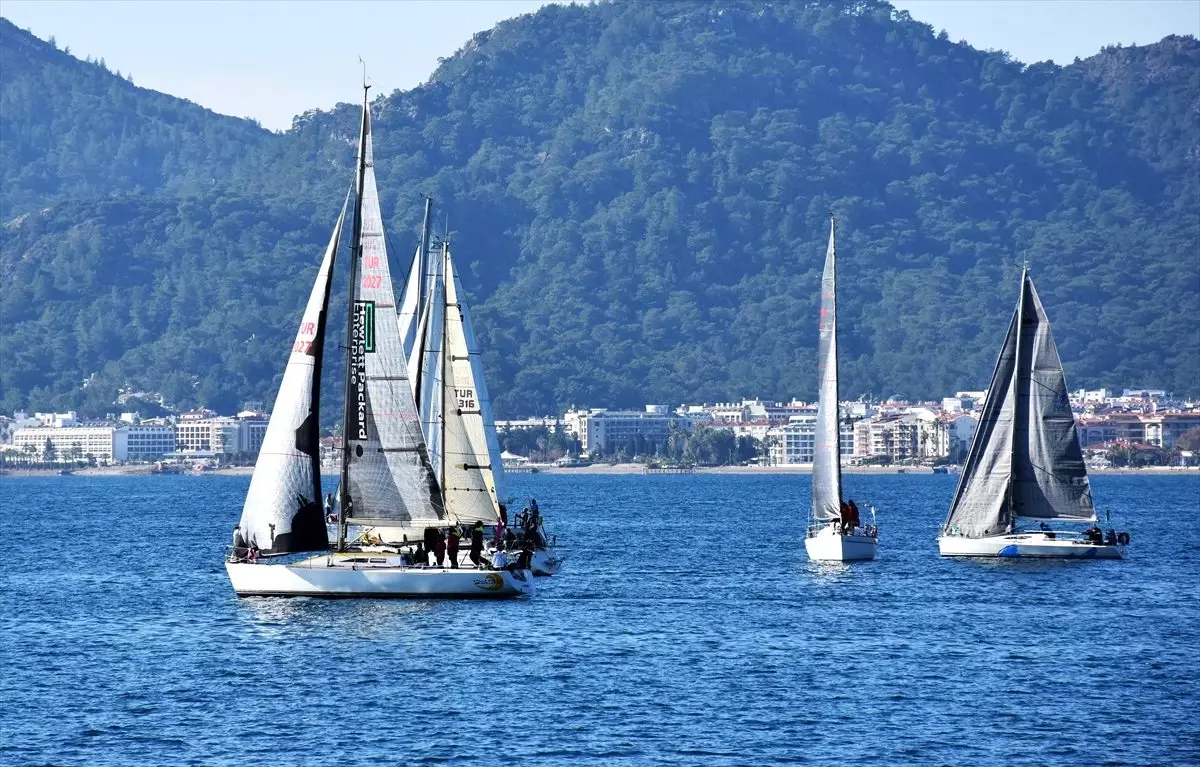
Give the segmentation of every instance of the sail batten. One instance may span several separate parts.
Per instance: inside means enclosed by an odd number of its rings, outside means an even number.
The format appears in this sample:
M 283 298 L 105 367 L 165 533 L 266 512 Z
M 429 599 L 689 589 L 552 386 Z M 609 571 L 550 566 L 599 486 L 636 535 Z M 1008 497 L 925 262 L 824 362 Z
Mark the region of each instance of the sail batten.
M 812 482 L 812 515 L 815 520 L 824 521 L 840 518 L 841 490 L 838 369 L 837 363 L 836 292 L 836 254 L 834 225 L 831 220 L 830 234 L 821 281 L 818 358 L 819 395 L 815 437 Z
M 976 430 L 945 525 L 946 530 L 971 537 L 983 537 L 1010 532 L 1018 519 L 1095 521 L 1095 512 L 1060 360 L 1050 332 L 1050 325 L 1031 278 L 1023 271 L 1020 297 L 995 367 Z
M 319 385 L 332 272 L 349 200 L 348 194 L 321 263 L 288 360 L 247 493 L 239 526 L 239 535 L 246 546 L 252 544 L 267 554 L 319 550 L 329 546 L 321 502 L 319 451 Z

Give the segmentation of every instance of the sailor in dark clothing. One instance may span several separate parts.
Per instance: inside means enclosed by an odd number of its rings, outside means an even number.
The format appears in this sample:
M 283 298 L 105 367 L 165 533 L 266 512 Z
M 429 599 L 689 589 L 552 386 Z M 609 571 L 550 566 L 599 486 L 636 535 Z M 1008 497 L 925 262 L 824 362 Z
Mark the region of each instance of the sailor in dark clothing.
M 448 531 L 448 551 L 451 568 L 458 569 L 458 556 L 461 534 L 457 526 L 452 526 Z
M 434 538 L 434 550 L 436 562 L 438 567 L 444 567 L 444 562 L 447 549 L 446 541 L 441 531 L 437 531 Z
M 482 552 L 484 536 L 484 523 L 480 520 L 475 522 L 471 529 L 471 538 L 469 556 L 476 568 L 480 567 L 482 560 Z
M 416 566 L 424 567 L 428 565 L 428 555 L 421 542 L 418 542 L 413 552 L 413 564 Z
M 848 531 L 852 532 L 853 530 L 861 525 L 861 521 L 858 508 L 853 500 L 849 499 L 846 503 L 850 517 L 848 521 Z

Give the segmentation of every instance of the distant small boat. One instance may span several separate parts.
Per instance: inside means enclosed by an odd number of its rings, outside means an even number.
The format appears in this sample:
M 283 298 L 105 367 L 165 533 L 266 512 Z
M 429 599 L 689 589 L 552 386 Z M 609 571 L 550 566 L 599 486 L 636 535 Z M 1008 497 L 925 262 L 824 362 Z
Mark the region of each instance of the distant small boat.
M 948 474 L 949 472 L 947 466 L 933 466 L 932 469 L 932 473 L 937 474 Z
M 806 553 L 810 559 L 821 561 L 871 560 L 875 558 L 878 545 L 875 525 L 864 526 L 857 517 L 857 507 L 842 501 L 840 465 L 841 461 L 836 318 L 836 257 L 834 224 L 832 220 L 821 285 L 818 361 L 818 371 L 820 384 L 812 476 L 812 504 L 805 540 Z
M 965 557 L 1122 558 L 1128 533 L 1101 535 L 1086 470 L 1067 393 L 1065 377 L 1046 315 L 1027 269 L 1022 272 L 1020 297 L 994 370 L 977 427 L 948 515 L 937 540 L 941 556 Z M 1049 529 L 1048 522 L 1089 523 L 1093 525 L 1086 533 L 1070 529 Z
M 68 468 L 63 468 L 58 470 L 57 474 L 65 476 L 66 475 L 72 475 L 73 473 L 72 469 Z

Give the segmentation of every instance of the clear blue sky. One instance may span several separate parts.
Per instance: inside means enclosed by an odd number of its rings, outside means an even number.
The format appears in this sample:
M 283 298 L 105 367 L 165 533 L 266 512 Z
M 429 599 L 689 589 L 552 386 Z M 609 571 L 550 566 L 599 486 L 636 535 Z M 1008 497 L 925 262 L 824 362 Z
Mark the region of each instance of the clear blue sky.
M 287 2 L 275 0 L 174 0 L 159 2 L 131 0 L 2 0 L 0 15 L 44 38 L 54 36 L 60 48 L 69 46 L 75 56 L 104 58 L 110 69 L 132 74 L 137 84 L 189 99 L 222 113 L 255 118 L 272 129 L 289 128 L 293 114 L 355 99 L 360 75 L 358 56 L 365 58 L 378 93 L 409 88 L 423 82 L 437 65 L 437 58 L 452 55 L 477 31 L 493 27 L 498 21 L 533 11 L 545 3 L 540 0 L 409 0 L 393 2 L 307 0 Z M 925 23 L 980 48 L 1005 49 L 1025 63 L 1049 59 L 1064 63 L 1094 54 L 1105 44 L 1147 44 L 1170 34 L 1200 35 L 1200 0 L 895 0 L 893 4 Z

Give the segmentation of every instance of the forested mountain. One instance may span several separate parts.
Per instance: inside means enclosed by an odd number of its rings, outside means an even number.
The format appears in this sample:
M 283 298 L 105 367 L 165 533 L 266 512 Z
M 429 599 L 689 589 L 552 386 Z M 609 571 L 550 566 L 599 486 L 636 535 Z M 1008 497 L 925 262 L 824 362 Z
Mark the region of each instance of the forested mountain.
M 814 396 L 817 288 L 830 211 L 838 217 L 844 395 L 920 395 L 985 386 L 1015 300 L 1020 261 L 1030 262 L 1073 386 L 1135 383 L 1200 394 L 1200 43 L 1174 36 L 1152 46 L 1109 49 L 1065 67 L 1022 63 L 951 41 L 878 0 L 850 2 L 624 2 L 549 7 L 477 35 L 420 87 L 375 99 L 376 164 L 396 275 L 406 273 L 425 192 L 448 214 L 500 415 L 546 411 L 569 405 L 636 405 L 647 401 Z M 247 398 L 270 401 L 318 258 L 351 177 L 358 108 L 306 113 L 280 134 L 139 88 L 94 64 L 78 62 L 5 22 L 0 24 L 0 156 L 3 161 L 0 408 L 106 404 L 120 384 L 162 390 L 174 401 L 230 409 Z

